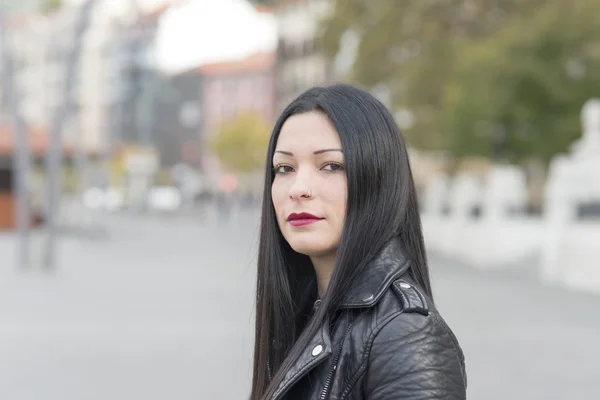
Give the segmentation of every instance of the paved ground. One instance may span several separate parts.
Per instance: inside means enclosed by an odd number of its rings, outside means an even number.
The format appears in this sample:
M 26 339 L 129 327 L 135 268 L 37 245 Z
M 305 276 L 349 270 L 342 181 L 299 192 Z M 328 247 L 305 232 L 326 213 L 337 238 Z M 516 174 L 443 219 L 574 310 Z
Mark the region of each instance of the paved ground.
M 0 399 L 7 400 L 244 399 L 248 392 L 252 346 L 252 311 L 254 279 L 253 255 L 256 250 L 257 222 L 253 216 L 244 215 L 237 225 L 225 226 L 191 217 L 159 218 L 125 217 L 108 219 L 109 236 L 103 240 L 63 239 L 61 268 L 53 275 L 33 270 L 17 274 L 12 265 L 12 237 L 0 235 Z M 600 298 L 541 286 L 527 273 L 478 272 L 448 261 L 431 259 L 438 306 L 463 345 L 468 363 L 469 399 L 600 399 Z

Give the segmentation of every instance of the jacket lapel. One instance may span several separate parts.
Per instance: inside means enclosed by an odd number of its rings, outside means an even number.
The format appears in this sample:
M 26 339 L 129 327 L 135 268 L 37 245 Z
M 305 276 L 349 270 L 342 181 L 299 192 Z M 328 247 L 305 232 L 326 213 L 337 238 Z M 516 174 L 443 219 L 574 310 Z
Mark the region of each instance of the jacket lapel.
M 327 359 L 332 355 L 332 345 L 329 330 L 329 321 L 325 321 L 321 328 L 311 339 L 303 354 L 298 359 L 291 369 L 289 369 L 285 377 L 274 393 L 273 400 L 278 400 L 297 382 L 310 371 L 322 362 Z
M 356 285 L 349 291 L 340 308 L 355 308 L 370 307 L 377 303 L 391 284 L 408 270 L 410 264 L 403 252 L 398 238 L 392 238 L 381 250 L 367 266 L 357 281 Z M 290 388 L 314 368 L 332 355 L 332 344 L 329 330 L 330 322 L 326 320 L 319 331 L 312 337 L 304 352 L 287 372 L 285 377 L 277 388 L 271 400 L 280 400 Z

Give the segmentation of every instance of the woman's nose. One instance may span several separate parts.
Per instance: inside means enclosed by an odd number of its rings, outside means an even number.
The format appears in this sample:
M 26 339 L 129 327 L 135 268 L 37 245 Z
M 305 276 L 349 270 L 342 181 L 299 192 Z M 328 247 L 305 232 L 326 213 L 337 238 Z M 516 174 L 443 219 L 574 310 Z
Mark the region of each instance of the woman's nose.
M 294 200 L 303 199 L 301 198 L 308 199 L 313 198 L 313 194 L 308 183 L 306 178 L 298 174 L 294 182 L 290 188 L 289 195 L 290 199 Z

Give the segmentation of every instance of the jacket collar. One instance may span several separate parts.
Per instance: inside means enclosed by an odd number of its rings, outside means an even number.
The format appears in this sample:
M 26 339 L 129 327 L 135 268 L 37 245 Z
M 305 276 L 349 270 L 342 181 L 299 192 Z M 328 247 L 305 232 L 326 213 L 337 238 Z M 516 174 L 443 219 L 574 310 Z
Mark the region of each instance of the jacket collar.
M 358 278 L 357 283 L 347 294 L 341 308 L 348 308 L 371 307 L 382 297 L 388 287 L 408 270 L 409 262 L 402 251 L 399 239 L 395 237 L 386 244 L 369 263 Z M 274 393 L 273 400 L 280 400 L 290 388 L 312 369 L 332 355 L 332 344 L 329 329 L 329 321 L 326 321 L 310 340 L 305 353 L 301 355 L 295 364 L 288 372 Z
M 366 266 L 358 277 L 357 282 L 350 290 L 345 297 L 341 307 L 344 308 L 357 308 L 370 307 L 377 303 L 391 284 L 408 270 L 409 266 L 409 261 L 402 250 L 400 241 L 398 237 L 394 237 L 388 242 Z

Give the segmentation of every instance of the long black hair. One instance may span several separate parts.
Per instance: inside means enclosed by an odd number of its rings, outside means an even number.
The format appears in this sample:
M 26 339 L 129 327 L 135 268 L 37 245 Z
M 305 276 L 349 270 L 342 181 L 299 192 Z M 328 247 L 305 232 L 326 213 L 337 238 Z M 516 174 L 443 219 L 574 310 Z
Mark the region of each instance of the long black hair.
M 257 275 L 255 343 L 251 400 L 270 398 L 288 370 L 308 344 L 309 339 L 320 327 L 329 311 L 335 309 L 366 265 L 388 241 L 397 236 L 410 262 L 409 274 L 432 297 L 430 282 L 415 189 L 406 146 L 392 115 L 382 103 L 365 91 L 349 85 L 340 84 L 310 89 L 297 98 L 284 110 L 274 126 L 268 149 L 262 209 Z M 314 111 L 326 114 L 339 133 L 344 155 L 348 191 L 346 215 L 340 245 L 337 251 L 333 273 L 320 307 L 312 318 L 307 319 L 306 313 L 317 296 L 315 272 L 308 256 L 295 252 L 285 240 L 278 226 L 271 195 L 274 174 L 271 163 L 281 128 L 290 116 Z

